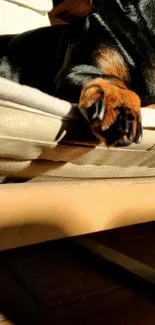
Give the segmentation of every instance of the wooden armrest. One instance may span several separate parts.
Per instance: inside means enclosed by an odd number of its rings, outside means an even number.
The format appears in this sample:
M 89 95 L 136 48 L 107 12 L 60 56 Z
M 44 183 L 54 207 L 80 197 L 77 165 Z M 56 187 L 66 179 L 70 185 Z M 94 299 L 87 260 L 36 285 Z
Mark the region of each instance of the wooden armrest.
M 147 180 L 107 181 L 103 180 L 97 181 L 75 181 L 53 181 L 49 183 L 22 184 L 8 185 L 1 185 L 0 190 L 0 205 L 1 209 L 0 228 L 0 250 L 61 238 L 84 234 L 129 225 L 151 221 L 155 220 L 155 202 L 154 198 L 155 188 L 155 181 Z

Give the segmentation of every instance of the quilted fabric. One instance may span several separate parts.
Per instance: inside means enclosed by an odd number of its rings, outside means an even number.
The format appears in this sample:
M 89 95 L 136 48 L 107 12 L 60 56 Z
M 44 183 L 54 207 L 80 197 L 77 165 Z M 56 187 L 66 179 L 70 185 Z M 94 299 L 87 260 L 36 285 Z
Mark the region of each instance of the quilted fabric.
M 102 144 L 98 143 L 92 135 L 87 123 L 80 114 L 76 105 L 45 94 L 38 90 L 26 86 L 22 86 L 2 78 L 0 78 L 0 175 L 14 175 L 14 176 L 35 178 L 41 175 L 45 177 L 97 178 L 144 177 L 155 176 L 155 110 L 151 109 L 142 108 L 142 121 L 144 130 L 144 134 L 142 143 L 138 145 L 134 144 L 128 147 L 122 148 L 107 148 Z

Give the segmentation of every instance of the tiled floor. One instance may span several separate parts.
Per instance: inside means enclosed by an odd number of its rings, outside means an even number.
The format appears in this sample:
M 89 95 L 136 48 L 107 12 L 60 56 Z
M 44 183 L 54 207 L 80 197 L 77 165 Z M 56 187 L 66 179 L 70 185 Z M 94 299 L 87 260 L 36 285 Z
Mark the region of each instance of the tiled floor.
M 0 253 L 1 262 L 0 273 L 0 312 L 0 325 L 24 325 L 39 324 L 54 325 L 62 323 L 68 325 L 74 324 L 87 325 L 155 325 L 155 303 L 154 299 L 137 290 L 136 285 L 131 286 L 122 279 L 120 274 L 115 273 L 113 266 L 104 263 L 102 265 L 96 261 L 92 255 L 88 254 L 77 247 L 69 240 L 63 240 Z M 155 266 L 155 223 L 127 228 L 96 234 L 92 236 L 97 240 L 128 255 L 141 261 L 146 262 L 151 266 Z M 9 320 L 3 319 L 4 315 Z

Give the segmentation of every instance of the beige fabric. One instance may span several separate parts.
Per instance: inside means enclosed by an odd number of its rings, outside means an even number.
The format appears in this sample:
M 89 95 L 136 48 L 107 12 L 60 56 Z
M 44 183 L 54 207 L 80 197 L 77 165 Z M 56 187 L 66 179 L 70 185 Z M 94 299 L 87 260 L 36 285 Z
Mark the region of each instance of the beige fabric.
M 50 117 L 20 110 L 11 109 L 6 107 L 0 107 L 0 156 L 4 158 L 0 160 L 0 174 L 5 174 L 16 173 L 20 176 L 31 177 L 42 175 L 70 177 L 86 177 L 91 178 L 112 177 L 136 177 L 155 176 L 155 171 L 154 130 L 145 130 L 143 143 L 138 146 L 134 145 L 129 148 L 115 148 L 107 149 L 102 144 L 95 147 L 85 135 L 84 130 L 80 129 L 80 120 L 74 121 L 63 119 L 57 116 Z M 45 160 L 44 163 L 39 160 Z M 37 158 L 39 161 L 35 161 Z
M 68 118 L 77 118 L 76 113 L 77 115 L 77 110 L 74 109 L 73 105 L 65 101 L 61 101 L 38 90 L 27 86 L 20 85 L 4 78 L 0 78 L 0 103 L 11 108 L 12 106 L 23 111 L 28 111 L 40 114 L 48 115 L 49 112 L 50 115 L 66 116 L 66 114 Z
M 51 10 L 52 6 L 52 4 L 50 0 L 39 1 L 31 0 L 24 1 L 20 0 L 14 1 L 0 0 L 0 34 L 13 34 L 25 32 L 25 31 L 45 26 L 49 26 L 50 24 L 49 18 L 47 12 Z
M 4 185 L 0 187 L 0 207 L 1 211 L 0 226 L 0 250 L 31 244 L 39 242 L 98 231 L 112 228 L 155 220 L 155 202 L 154 198 L 155 188 L 155 181 L 144 180 L 126 181 L 75 181 L 70 182 L 52 182 L 48 184 L 44 184 Z
M 52 1 L 53 0 L 43 0 L 45 1 L 41 0 L 3 0 L 6 1 L 13 3 L 18 4 L 21 6 L 27 7 L 33 9 L 37 11 L 49 12 L 51 11 L 53 6 Z
M 22 185 L 0 185 L 0 207 L 1 211 L 0 226 L 0 250 L 71 236 L 93 232 L 136 223 L 150 221 L 155 219 L 155 202 L 154 198 L 155 186 L 155 132 L 155 110 L 142 109 L 144 136 L 142 144 L 120 149 L 108 149 L 96 143 L 92 137 L 86 123 L 78 112 L 77 107 L 71 104 L 46 95 L 38 91 L 0 79 L 0 175 L 2 180 L 4 176 L 13 177 L 27 177 L 38 182 L 35 184 L 29 183 Z M 110 178 L 119 178 L 119 181 L 108 179 Z M 50 180 L 49 184 L 40 181 Z M 72 181 L 64 181 L 68 177 Z M 146 176 L 153 176 L 147 180 Z M 145 177 L 137 180 L 136 177 Z M 76 180 L 84 177 L 85 180 Z M 105 177 L 109 180 L 100 180 Z
M 155 177 L 155 110 L 151 109 L 142 109 L 142 119 L 144 130 L 143 142 L 139 145 L 134 144 L 129 147 L 123 148 L 107 148 L 102 144 L 97 143 L 93 137 L 84 118 L 80 114 L 76 106 L 45 94 L 35 89 L 19 85 L 1 78 L 0 81 L 0 174 L 4 176 L 36 178 L 40 176 L 45 177 L 98 178 L 143 177 Z
M 74 105 L 51 97 L 28 87 L 20 86 L 0 78 L 0 177 L 2 181 L 4 176 L 21 177 L 28 177 L 36 180 L 37 184 L 11 185 L 0 185 L 0 250 L 71 236 L 77 235 L 143 222 L 155 220 L 155 202 L 154 198 L 155 188 L 155 150 L 155 111 L 148 109 L 142 109 L 142 113 L 144 132 L 143 142 L 139 146 L 134 145 L 123 149 L 108 149 L 96 142 L 92 137 L 90 131 Z M 0 34 L 15 33 L 50 24 L 46 12 L 38 12 L 7 1 L 0 0 Z M 29 6 L 38 4 L 45 5 L 41 0 L 37 0 L 32 3 L 30 0 L 25 1 Z M 119 178 L 119 181 L 113 180 L 99 180 L 103 178 Z M 47 179 L 51 180 L 50 184 L 40 182 Z M 77 181 L 76 178 L 84 178 L 87 180 Z M 130 179 L 135 177 L 145 177 L 142 179 Z M 120 181 L 120 177 L 130 177 Z M 145 176 L 154 176 L 148 179 Z M 71 181 L 66 181 L 67 176 Z

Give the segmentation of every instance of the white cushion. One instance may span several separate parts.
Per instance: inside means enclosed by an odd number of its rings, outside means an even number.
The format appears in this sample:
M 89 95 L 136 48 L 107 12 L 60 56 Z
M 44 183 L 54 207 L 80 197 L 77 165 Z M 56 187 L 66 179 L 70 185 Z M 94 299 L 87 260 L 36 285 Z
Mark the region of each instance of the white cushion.
M 144 129 L 144 134 L 142 143 L 138 145 L 134 144 L 128 147 L 122 148 L 106 148 L 103 144 L 99 144 L 92 136 L 86 122 L 80 114 L 76 106 L 43 93 L 38 90 L 26 86 L 22 86 L 2 78 L 0 80 L 0 175 L 12 175 L 23 177 L 34 177 L 43 176 L 56 177 L 105 178 L 138 177 L 155 176 L 155 110 L 151 109 L 142 108 L 142 121 Z
M 3 1 L 11 2 L 17 4 L 21 5 L 19 6 L 24 6 L 29 8 L 34 9 L 38 11 L 50 12 L 51 11 L 53 6 L 52 1 L 53 0 L 5 0 Z
M 43 0 L 45 1 L 39 0 L 21 0 L 13 1 L 0 0 L 0 34 L 13 34 L 25 32 L 25 31 L 45 26 L 49 26 L 50 24 L 48 13 L 52 8 L 52 1 L 50 0 Z

